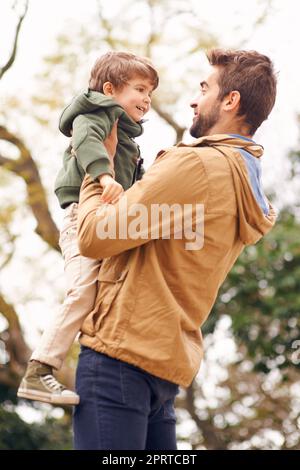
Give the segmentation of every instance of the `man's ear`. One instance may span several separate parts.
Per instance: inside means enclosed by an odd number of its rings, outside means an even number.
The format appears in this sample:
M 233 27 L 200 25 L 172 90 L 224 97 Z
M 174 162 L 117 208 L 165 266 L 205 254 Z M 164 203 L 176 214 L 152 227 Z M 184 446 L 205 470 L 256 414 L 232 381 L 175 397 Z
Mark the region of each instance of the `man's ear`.
M 114 89 L 114 88 L 111 82 L 108 81 L 103 84 L 103 92 L 106 96 L 110 96 L 113 95 Z
M 226 111 L 230 111 L 235 110 L 239 107 L 240 103 L 240 92 L 235 90 L 236 91 L 231 91 L 224 99 L 224 110 Z

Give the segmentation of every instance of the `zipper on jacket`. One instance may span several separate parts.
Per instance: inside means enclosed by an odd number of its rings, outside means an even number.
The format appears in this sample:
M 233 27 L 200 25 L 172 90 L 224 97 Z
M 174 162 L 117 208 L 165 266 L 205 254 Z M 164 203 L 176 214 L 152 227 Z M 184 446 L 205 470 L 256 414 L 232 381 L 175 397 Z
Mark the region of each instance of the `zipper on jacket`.
M 132 186 L 137 180 L 141 179 L 139 177 L 141 172 L 141 168 L 144 161 L 144 160 L 141 156 L 140 148 L 139 145 L 135 144 L 137 145 L 138 154 L 137 159 L 136 166 L 133 177 Z

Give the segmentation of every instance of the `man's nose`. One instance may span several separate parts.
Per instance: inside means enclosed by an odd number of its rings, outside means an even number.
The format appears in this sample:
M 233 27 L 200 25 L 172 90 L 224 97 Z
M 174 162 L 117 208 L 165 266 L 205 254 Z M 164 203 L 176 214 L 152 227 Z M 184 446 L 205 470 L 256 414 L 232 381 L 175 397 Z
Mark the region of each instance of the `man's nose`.
M 145 102 L 150 105 L 151 103 L 151 97 L 150 96 L 146 96 L 144 99 Z
M 197 107 L 197 100 L 195 97 L 190 103 L 190 107 L 195 108 Z

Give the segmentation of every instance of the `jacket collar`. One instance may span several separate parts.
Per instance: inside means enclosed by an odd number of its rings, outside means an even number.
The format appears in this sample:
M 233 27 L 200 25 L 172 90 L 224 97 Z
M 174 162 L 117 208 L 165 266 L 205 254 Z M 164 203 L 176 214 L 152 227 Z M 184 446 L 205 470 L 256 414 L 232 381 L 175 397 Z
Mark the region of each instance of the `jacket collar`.
M 249 139 L 245 139 L 241 137 L 227 134 L 216 134 L 209 136 L 203 136 L 188 144 L 185 144 L 181 142 L 177 144 L 177 147 L 186 147 L 219 146 L 227 146 L 246 149 L 245 150 L 255 157 L 260 158 L 263 153 L 263 147 L 260 145 Z

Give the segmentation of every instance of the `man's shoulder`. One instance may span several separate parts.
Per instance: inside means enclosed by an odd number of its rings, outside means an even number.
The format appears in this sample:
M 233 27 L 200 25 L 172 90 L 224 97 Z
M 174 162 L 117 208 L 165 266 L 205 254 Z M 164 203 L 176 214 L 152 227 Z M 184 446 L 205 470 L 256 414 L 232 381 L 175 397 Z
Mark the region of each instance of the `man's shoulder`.
M 160 150 L 156 157 L 157 159 L 164 158 L 170 158 L 177 159 L 183 158 L 189 156 L 195 158 L 201 159 L 205 158 L 209 155 L 217 155 L 217 150 L 212 148 L 213 147 L 205 146 L 198 147 L 191 145 L 176 145 Z
M 162 171 L 165 169 L 171 174 L 176 173 L 189 178 L 199 178 L 200 173 L 202 178 L 214 179 L 220 177 L 226 177 L 230 176 L 230 168 L 226 158 L 222 158 L 222 155 L 217 148 L 209 146 L 203 146 L 199 147 L 193 146 L 173 146 L 159 152 L 154 163 L 159 164 Z
M 204 171 L 204 163 L 205 158 L 203 150 L 199 152 L 193 147 L 184 147 L 171 146 L 173 147 L 166 148 L 160 151 L 157 155 L 153 165 L 158 166 L 160 170 L 164 173 L 166 172 L 170 175 L 185 175 L 190 177 Z

